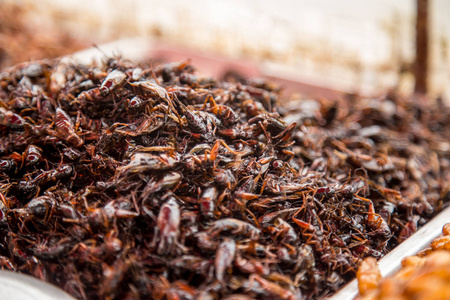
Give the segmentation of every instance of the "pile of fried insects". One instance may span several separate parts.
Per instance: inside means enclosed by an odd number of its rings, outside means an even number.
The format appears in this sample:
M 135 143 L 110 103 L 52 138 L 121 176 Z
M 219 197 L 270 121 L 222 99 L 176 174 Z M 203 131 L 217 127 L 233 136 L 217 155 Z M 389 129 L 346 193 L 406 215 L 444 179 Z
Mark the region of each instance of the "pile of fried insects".
M 138 64 L 111 57 L 101 66 L 88 66 L 59 61 L 37 61 L 19 65 L 0 72 L 0 268 L 25 273 L 54 284 L 80 299 L 318 299 L 331 295 L 355 276 L 359 264 L 367 257 L 380 258 L 413 233 L 449 201 L 450 163 L 450 110 L 439 101 L 431 103 L 392 96 L 375 99 L 320 100 L 298 99 L 281 106 L 280 89 L 271 83 L 232 76 L 223 81 L 197 75 L 188 61 L 165 64 Z

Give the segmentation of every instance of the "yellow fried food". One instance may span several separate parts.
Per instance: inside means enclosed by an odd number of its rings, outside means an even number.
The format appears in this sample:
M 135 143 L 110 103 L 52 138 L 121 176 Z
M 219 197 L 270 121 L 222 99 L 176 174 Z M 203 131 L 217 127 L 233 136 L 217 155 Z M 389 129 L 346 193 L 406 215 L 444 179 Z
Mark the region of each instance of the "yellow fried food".
M 429 248 L 423 250 L 414 256 L 406 257 L 402 261 L 402 268 L 392 276 L 382 279 L 375 258 L 368 258 L 363 261 L 357 273 L 359 292 L 359 296 L 355 299 L 366 300 L 393 300 L 408 299 L 427 300 L 450 299 L 450 222 L 443 227 L 443 235 L 437 238 L 431 243 Z

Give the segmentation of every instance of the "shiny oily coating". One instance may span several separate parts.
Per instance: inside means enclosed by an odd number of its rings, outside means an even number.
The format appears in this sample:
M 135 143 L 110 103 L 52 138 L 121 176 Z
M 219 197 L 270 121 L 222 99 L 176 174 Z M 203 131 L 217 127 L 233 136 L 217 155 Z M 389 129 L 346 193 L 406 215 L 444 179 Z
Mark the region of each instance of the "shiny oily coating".
M 389 95 L 380 99 L 293 99 L 281 107 L 280 89 L 271 83 L 228 75 L 225 81 L 198 75 L 188 61 L 165 64 L 140 65 L 112 57 L 101 66 L 88 66 L 52 61 L 35 61 L 3 70 L 0 79 L 0 268 L 26 273 L 55 284 L 80 299 L 320 299 L 332 294 L 355 276 L 359 264 L 366 257 L 379 258 L 410 236 L 449 200 L 450 164 L 449 110 L 437 100 L 435 104 Z M 29 70 L 40 70 L 31 76 Z

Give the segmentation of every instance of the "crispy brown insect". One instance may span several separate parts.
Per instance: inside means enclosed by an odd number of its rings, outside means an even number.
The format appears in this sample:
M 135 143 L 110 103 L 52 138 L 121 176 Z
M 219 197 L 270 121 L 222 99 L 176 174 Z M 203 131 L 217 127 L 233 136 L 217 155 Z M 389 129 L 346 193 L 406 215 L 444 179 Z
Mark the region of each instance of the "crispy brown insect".
M 157 222 L 157 238 L 158 240 L 157 253 L 161 254 L 166 253 L 170 253 L 174 251 L 178 236 L 179 232 L 180 216 L 179 206 L 175 199 L 172 196 L 167 202 L 163 204 L 158 215 Z
M 0 107 L 0 125 L 14 129 L 19 129 L 24 127 L 26 123 L 26 121 L 19 115 L 11 111 L 7 110 L 2 107 Z
M 115 89 L 119 87 L 126 81 L 127 77 L 127 75 L 121 71 L 117 70 L 113 70 L 104 80 L 101 85 L 99 89 L 100 93 L 104 96 L 105 96 Z
M 215 275 L 218 280 L 223 282 L 224 278 L 224 274 L 227 269 L 231 266 L 235 256 L 236 248 L 236 244 L 234 240 L 226 238 L 218 247 L 217 250 L 214 264 L 215 268 Z
M 216 204 L 218 195 L 218 191 L 216 187 L 208 187 L 203 191 L 198 202 L 199 207 L 201 215 L 204 218 L 210 219 L 214 217 L 214 212 L 216 209 Z
M 55 123 L 55 128 L 58 136 L 66 141 L 70 144 L 77 148 L 82 146 L 85 142 L 75 133 L 74 125 L 71 119 L 64 110 L 59 107 L 56 108 Z
M 24 161 L 26 166 L 33 166 L 37 164 L 41 161 L 43 160 L 43 156 L 42 149 L 34 145 L 29 145 L 25 151 L 24 154 Z
M 248 236 L 253 239 L 258 239 L 260 234 L 261 233 L 259 229 L 248 223 L 237 219 L 229 218 L 218 220 L 212 223 L 214 224 L 209 228 L 209 232 L 213 237 L 223 231 L 228 231 L 234 234 L 240 234 Z

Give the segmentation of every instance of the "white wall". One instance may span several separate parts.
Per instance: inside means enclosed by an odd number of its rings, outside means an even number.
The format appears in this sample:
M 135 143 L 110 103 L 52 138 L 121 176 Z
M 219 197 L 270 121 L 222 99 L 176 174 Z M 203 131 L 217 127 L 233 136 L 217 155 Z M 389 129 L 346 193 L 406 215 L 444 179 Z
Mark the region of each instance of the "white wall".
M 225 0 L 221 1 L 201 0 L 127 0 L 40 0 L 38 5 L 31 0 L 21 0 L 25 3 L 33 3 L 38 21 L 46 20 L 47 24 L 57 20 L 59 26 L 66 26 L 77 32 L 102 41 L 132 36 L 159 37 L 165 41 L 183 47 L 212 52 L 233 57 L 248 58 L 262 63 L 265 72 L 287 75 L 303 81 L 348 91 L 370 93 L 400 85 L 403 91 L 410 92 L 413 86 L 412 74 L 398 75 L 402 66 L 408 67 L 414 59 L 415 29 L 415 0 L 338 0 Z M 432 0 L 432 60 L 431 91 L 435 94 L 440 93 L 450 98 L 450 0 Z

